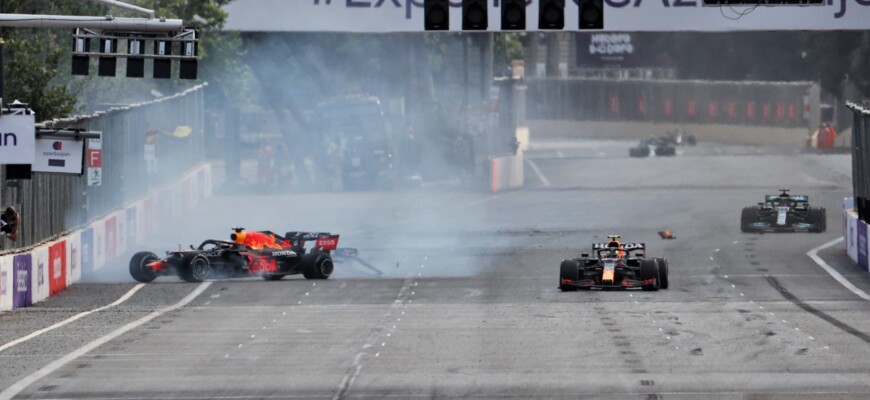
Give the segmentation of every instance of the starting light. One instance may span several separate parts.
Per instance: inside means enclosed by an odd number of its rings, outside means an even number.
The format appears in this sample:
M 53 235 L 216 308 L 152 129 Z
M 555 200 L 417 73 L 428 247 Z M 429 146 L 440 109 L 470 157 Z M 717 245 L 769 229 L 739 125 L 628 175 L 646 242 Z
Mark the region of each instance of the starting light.
M 579 11 L 579 30 L 595 29 L 598 30 L 604 28 L 604 9 L 602 0 L 580 0 L 578 7 Z
M 549 29 L 560 30 L 564 28 L 564 18 L 565 0 L 539 0 L 539 29 Z
M 73 31 L 72 74 L 88 76 L 89 72 L 89 58 L 95 56 L 99 57 L 98 76 L 115 76 L 118 58 L 127 58 L 126 77 L 140 78 L 145 76 L 145 59 L 153 59 L 153 77 L 159 79 L 168 79 L 172 77 L 172 60 L 179 60 L 179 79 L 197 79 L 198 59 L 198 29 L 184 29 L 178 32 L 157 34 L 150 32 L 129 32 L 107 31 L 97 32 L 80 28 Z M 90 48 L 91 38 L 100 45 L 93 53 Z M 118 49 L 119 40 L 126 42 L 126 49 Z
M 127 41 L 127 52 L 129 56 L 127 60 L 127 65 L 126 76 L 140 78 L 144 77 L 144 57 L 135 57 L 138 56 L 144 55 L 144 41 L 137 39 L 131 39 Z
M 424 26 L 426 31 L 444 31 L 449 30 L 449 0 L 424 0 Z
M 502 0 L 501 5 L 501 30 L 526 30 L 526 4 L 525 0 Z
M 488 17 L 487 4 L 486 0 L 463 0 L 462 5 L 462 30 L 486 30 L 488 26 Z

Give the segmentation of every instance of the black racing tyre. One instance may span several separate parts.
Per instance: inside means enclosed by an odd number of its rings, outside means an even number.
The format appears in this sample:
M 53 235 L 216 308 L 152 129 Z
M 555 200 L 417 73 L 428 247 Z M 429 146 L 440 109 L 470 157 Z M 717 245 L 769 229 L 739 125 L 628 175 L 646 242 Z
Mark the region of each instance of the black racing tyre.
M 211 273 L 212 268 L 208 258 L 200 254 L 189 254 L 184 256 L 181 267 L 179 270 L 179 275 L 185 282 L 195 283 L 205 281 Z
M 697 143 L 697 139 L 695 135 L 691 134 L 689 134 L 684 138 L 687 144 L 691 146 L 695 146 Z
M 649 279 L 653 279 L 653 283 L 644 285 L 642 286 L 642 290 L 647 291 L 657 291 L 660 287 L 660 274 L 659 265 L 655 259 L 641 261 L 640 276 L 642 281 L 645 281 Z
M 562 291 L 576 291 L 578 287 L 571 285 L 563 285 L 562 282 L 563 279 L 569 279 L 573 282 L 579 280 L 579 262 L 575 260 L 563 260 L 560 267 L 559 289 Z
M 755 231 L 752 226 L 756 219 L 756 209 L 753 207 L 746 207 L 742 209 L 741 218 L 741 231 L 745 233 L 751 232 Z
M 637 146 L 639 147 L 634 147 L 629 149 L 629 156 L 631 157 L 635 157 L 640 158 L 649 156 L 650 150 L 648 146 Z
M 333 271 L 334 267 L 333 260 L 329 255 L 321 253 L 310 253 L 304 255 L 300 261 L 302 268 L 303 276 L 307 279 L 314 279 L 321 280 L 328 279 Z
M 138 252 L 130 259 L 129 270 L 132 277 L 139 282 L 148 283 L 156 279 L 157 275 L 147 264 L 159 260 L 158 256 L 151 252 Z
M 269 281 L 277 281 L 283 279 L 285 276 L 285 274 L 275 274 L 267 273 L 262 275 L 262 279 Z
M 816 232 L 818 233 L 826 231 L 826 209 L 822 207 L 809 207 L 807 216 L 810 223 L 816 224 L 815 228 L 811 229 L 811 232 Z
M 668 289 L 669 285 L 669 263 L 667 258 L 656 258 L 655 260 L 657 261 L 659 270 L 659 283 L 660 289 Z

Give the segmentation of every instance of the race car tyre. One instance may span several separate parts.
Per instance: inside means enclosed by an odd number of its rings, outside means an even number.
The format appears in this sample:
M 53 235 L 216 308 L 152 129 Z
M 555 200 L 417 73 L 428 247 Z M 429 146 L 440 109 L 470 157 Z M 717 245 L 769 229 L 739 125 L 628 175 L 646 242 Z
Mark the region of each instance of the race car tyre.
M 668 289 L 669 285 L 669 263 L 667 258 L 657 258 L 655 259 L 658 263 L 659 272 L 659 276 L 660 282 L 659 280 L 660 289 Z
M 689 135 L 687 135 L 685 139 L 687 144 L 691 146 L 695 146 L 697 144 L 697 140 L 695 135 L 691 134 Z
M 636 157 L 640 158 L 644 157 L 648 157 L 650 152 L 649 147 L 645 146 L 641 146 L 643 147 L 634 147 L 629 149 L 629 156 L 632 157 Z
M 129 270 L 133 278 L 139 282 L 148 283 L 156 279 L 157 276 L 154 272 L 151 267 L 147 266 L 148 263 L 160 260 L 156 254 L 149 252 L 137 252 L 131 259 L 129 266 Z
M 649 279 L 653 279 L 653 283 L 641 286 L 643 291 L 657 291 L 660 287 L 660 272 L 659 265 L 655 259 L 643 260 L 641 263 L 641 267 L 640 276 L 642 281 L 645 281 Z
M 561 262 L 560 270 L 559 289 L 562 291 L 576 291 L 577 287 L 573 285 L 565 285 L 562 283 L 563 279 L 568 279 L 573 282 L 578 280 L 579 276 L 579 263 L 574 260 L 565 260 Z
M 185 282 L 196 283 L 201 282 L 208 278 L 211 272 L 211 264 L 207 257 L 199 254 L 192 254 L 184 257 L 181 268 L 179 270 L 179 275 Z
M 810 223 L 816 224 L 815 228 L 811 229 L 811 232 L 824 232 L 826 229 L 826 212 L 825 208 L 821 207 L 809 207 L 807 215 L 808 219 Z
M 271 281 L 277 281 L 283 279 L 285 276 L 285 274 L 265 274 L 261 276 L 264 280 Z
M 745 233 L 753 232 L 752 224 L 755 220 L 756 212 L 754 207 L 746 207 L 742 209 L 741 218 L 741 231 Z
M 307 279 L 317 279 L 319 280 L 328 279 L 333 271 L 334 267 L 333 261 L 329 255 L 320 253 L 311 253 L 303 255 L 303 256 L 300 262 L 302 267 L 303 276 Z

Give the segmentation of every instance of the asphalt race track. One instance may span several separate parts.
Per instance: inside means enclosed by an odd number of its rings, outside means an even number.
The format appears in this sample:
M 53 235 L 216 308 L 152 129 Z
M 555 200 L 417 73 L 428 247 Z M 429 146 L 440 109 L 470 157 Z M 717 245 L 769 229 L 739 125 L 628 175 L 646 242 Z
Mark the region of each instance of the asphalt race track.
M 327 230 L 342 233 L 341 245 L 360 248 L 361 260 L 338 263 L 332 280 L 315 282 L 295 277 L 272 283 L 255 279 L 189 284 L 165 277 L 143 287 L 122 304 L 87 316 L 0 352 L 0 389 L 22 384 L 0 395 L 26 399 L 220 399 L 514 397 L 665 399 L 870 399 L 870 303 L 842 287 L 805 253 L 842 235 L 842 199 L 851 192 L 850 156 L 709 144 L 679 148 L 676 158 L 631 159 L 626 154 L 633 142 L 589 142 L 564 139 L 535 142 L 528 155 L 538 174 L 527 168 L 525 190 L 493 195 L 437 186 L 398 191 L 256 196 L 242 194 L 216 197 L 153 244 L 153 251 L 229 234 L 232 226 L 276 230 Z M 647 242 L 651 255 L 670 258 L 670 289 L 658 292 L 592 291 L 561 293 L 556 287 L 560 260 L 581 253 L 608 234 L 622 234 L 625 241 Z M 82 312 L 111 303 L 135 286 L 122 263 L 32 308 L 0 315 L 0 345 Z M 811 204 L 828 207 L 828 231 L 821 234 L 742 234 L 739 229 L 740 209 L 785 186 L 810 197 Z M 819 254 L 861 289 L 870 291 L 870 277 L 847 263 L 840 244 Z M 77 349 L 114 332 L 102 345 L 76 353 Z M 671 229 L 678 239 L 662 241 L 655 232 Z

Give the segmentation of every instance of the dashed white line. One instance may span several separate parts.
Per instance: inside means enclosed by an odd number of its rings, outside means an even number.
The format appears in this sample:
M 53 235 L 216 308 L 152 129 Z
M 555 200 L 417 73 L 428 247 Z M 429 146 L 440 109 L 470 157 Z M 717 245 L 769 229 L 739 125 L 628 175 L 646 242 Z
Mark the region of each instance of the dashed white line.
M 0 400 L 10 400 L 31 385 L 40 379 L 54 372 L 70 362 L 106 343 L 152 320 L 168 312 L 173 311 L 190 303 L 210 286 L 212 282 L 203 282 L 189 294 L 174 305 L 155 311 L 83 346 L 42 368 L 28 376 L 16 382 L 0 393 Z

